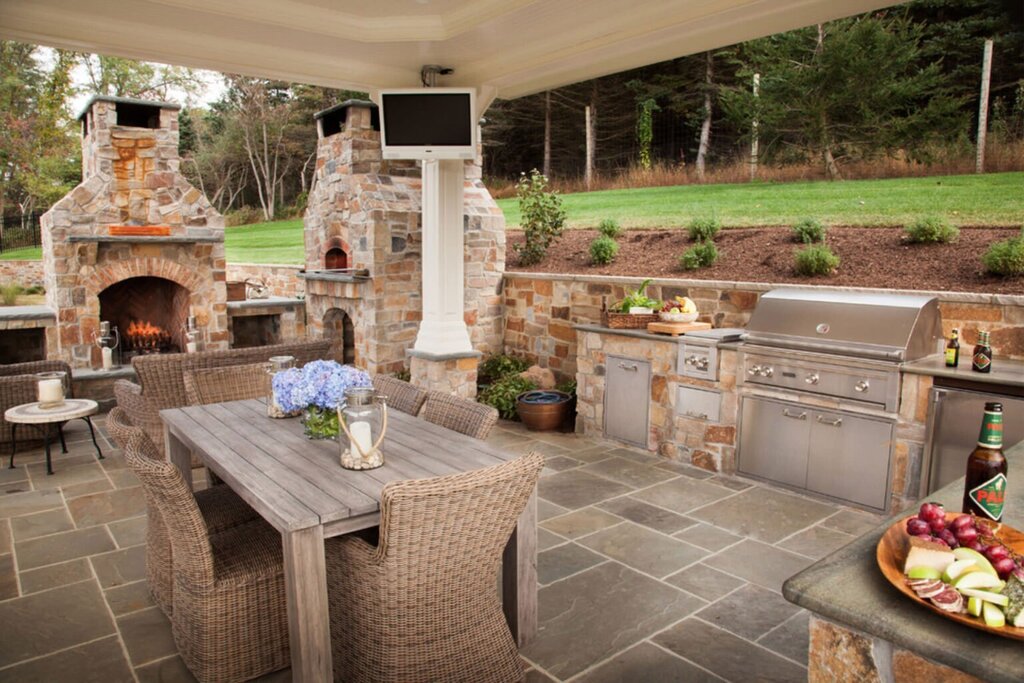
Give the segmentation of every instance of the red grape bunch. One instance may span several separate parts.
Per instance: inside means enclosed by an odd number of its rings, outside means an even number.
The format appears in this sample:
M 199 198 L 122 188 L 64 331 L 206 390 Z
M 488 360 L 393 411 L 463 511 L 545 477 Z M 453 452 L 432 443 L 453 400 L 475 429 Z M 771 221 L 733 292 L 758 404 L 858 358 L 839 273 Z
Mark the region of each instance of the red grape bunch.
M 1020 568 L 1008 549 L 997 540 L 986 527 L 979 527 L 977 518 L 970 514 L 962 514 L 947 522 L 945 511 L 941 504 L 930 502 L 922 504 L 917 515 L 907 520 L 906 529 L 909 534 L 952 548 L 965 547 L 984 554 L 1002 579 L 1006 579 L 1009 574 Z

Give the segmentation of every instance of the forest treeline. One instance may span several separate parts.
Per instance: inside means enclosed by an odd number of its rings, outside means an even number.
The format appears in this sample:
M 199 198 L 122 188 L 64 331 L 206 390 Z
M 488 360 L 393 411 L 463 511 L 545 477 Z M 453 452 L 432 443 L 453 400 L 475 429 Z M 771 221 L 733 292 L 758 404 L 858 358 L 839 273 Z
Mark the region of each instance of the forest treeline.
M 757 176 L 771 179 L 856 177 L 971 170 L 973 165 L 983 44 L 994 40 L 988 125 L 989 170 L 1024 169 L 1024 4 L 1018 0 L 916 0 L 908 4 L 688 56 L 492 105 L 483 124 L 485 176 L 495 193 L 505 193 L 522 171 L 540 168 L 564 189 L 749 180 L 752 146 L 756 140 Z M 205 86 L 196 73 L 184 68 L 54 50 L 7 41 L 0 44 L 0 213 L 43 211 L 80 180 L 80 144 L 70 102 L 84 92 L 148 99 L 167 99 L 170 93 L 184 94 L 186 101 L 180 115 L 182 170 L 234 224 L 299 215 L 313 181 L 316 140 L 313 113 L 360 93 L 225 74 L 223 95 L 204 107 L 194 105 Z

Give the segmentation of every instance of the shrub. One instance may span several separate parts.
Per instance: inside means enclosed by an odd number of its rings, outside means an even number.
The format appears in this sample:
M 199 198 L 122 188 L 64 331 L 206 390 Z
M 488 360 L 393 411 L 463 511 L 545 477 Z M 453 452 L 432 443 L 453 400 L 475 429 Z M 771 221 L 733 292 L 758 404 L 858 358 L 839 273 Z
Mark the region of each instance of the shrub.
M 935 216 L 927 216 L 919 219 L 905 229 L 906 234 L 910 242 L 917 243 L 947 243 L 955 241 L 959 235 L 959 230 L 943 217 Z
M 589 250 L 592 263 L 596 265 L 605 265 L 611 263 L 617 254 L 619 249 L 618 243 L 610 237 L 602 235 L 591 242 Z
M 1024 276 L 1024 228 L 1022 228 L 1021 234 L 1017 237 L 1004 241 L 993 243 L 982 257 L 983 266 L 988 273 L 1005 277 Z
M 687 227 L 689 238 L 695 242 L 704 242 L 713 240 L 721 228 L 721 223 L 715 216 L 708 218 L 697 218 L 692 220 Z
M 839 265 L 840 259 L 826 245 L 813 245 L 796 252 L 795 259 L 795 270 L 798 275 L 811 276 L 823 276 L 831 274 Z
M 818 243 L 823 243 L 825 240 L 826 227 L 818 220 L 811 218 L 806 218 L 801 220 L 792 226 L 792 231 L 795 241 L 807 244 Z
M 409 369 L 405 369 L 392 373 L 394 377 L 402 381 L 409 382 L 411 379 L 411 373 Z
M 244 206 L 236 210 L 230 212 L 225 215 L 225 226 L 232 227 L 264 222 L 265 218 L 262 210 L 256 207 Z
M 517 374 L 526 370 L 528 366 L 528 362 L 522 359 L 511 356 L 499 354 L 488 358 L 480 363 L 478 370 L 478 376 L 483 383 L 490 383 L 512 374 Z
M 561 391 L 572 396 L 576 396 L 577 384 L 576 379 L 568 379 L 556 385 L 556 390 Z
M 496 408 L 503 419 L 517 420 L 518 416 L 516 408 L 516 398 L 520 394 L 537 388 L 535 383 L 516 374 L 509 374 L 489 385 L 479 396 L 479 402 Z
M 45 293 L 45 288 L 41 285 L 38 284 L 27 287 L 24 291 L 23 294 L 33 295 L 37 295 Z
M 597 229 L 601 235 L 612 239 L 616 239 L 621 235 L 622 230 L 617 220 L 608 218 L 610 219 L 603 219 L 599 224 Z
M 16 283 L 8 283 L 0 287 L 0 299 L 2 299 L 4 305 L 11 306 L 15 304 L 17 297 L 23 293 L 23 289 L 22 286 Z
M 534 168 L 528 176 L 523 173 L 516 187 L 521 217 L 520 221 L 525 237 L 525 243 L 515 246 L 522 265 L 532 265 L 540 262 L 545 256 L 548 248 L 562 233 L 566 218 L 561 199 L 556 192 L 548 191 L 548 179 Z
M 712 265 L 719 259 L 718 250 L 711 240 L 701 242 L 690 248 L 680 256 L 679 262 L 681 267 L 685 270 L 694 270 Z

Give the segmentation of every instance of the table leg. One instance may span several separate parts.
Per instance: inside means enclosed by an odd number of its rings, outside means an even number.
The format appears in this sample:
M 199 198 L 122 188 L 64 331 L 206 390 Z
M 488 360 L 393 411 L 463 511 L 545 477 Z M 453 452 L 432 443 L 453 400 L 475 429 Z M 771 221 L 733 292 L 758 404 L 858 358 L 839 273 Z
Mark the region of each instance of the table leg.
M 504 550 L 502 574 L 503 590 L 503 608 L 510 630 L 517 645 L 521 647 L 528 643 L 536 635 L 538 626 L 537 607 L 537 497 L 535 489 L 521 515 L 515 529 Z
M 164 430 L 165 453 L 168 461 L 177 466 L 181 472 L 187 486 L 190 491 L 193 485 L 192 479 L 191 456 L 191 450 L 177 438 L 169 429 L 165 423 Z
M 11 452 L 9 465 L 9 469 L 14 469 L 14 460 L 16 449 L 16 429 L 17 425 L 12 423 L 11 428 Z
M 91 418 L 87 416 L 82 418 L 87 424 L 89 428 L 92 441 L 97 454 L 97 459 L 105 459 L 97 443 L 94 428 L 91 422 Z M 62 444 L 63 442 L 63 434 L 62 436 Z
M 65 440 L 62 429 L 64 423 L 57 423 L 57 429 L 60 439 L 61 446 L 63 455 L 68 453 Z
M 50 424 L 46 424 L 43 431 L 44 433 L 44 445 L 46 462 L 47 472 L 48 476 L 53 474 L 51 461 L 50 438 Z
M 292 668 L 292 680 L 298 682 L 326 682 L 332 680 L 332 661 L 327 592 L 323 526 L 282 533 L 284 568 Z

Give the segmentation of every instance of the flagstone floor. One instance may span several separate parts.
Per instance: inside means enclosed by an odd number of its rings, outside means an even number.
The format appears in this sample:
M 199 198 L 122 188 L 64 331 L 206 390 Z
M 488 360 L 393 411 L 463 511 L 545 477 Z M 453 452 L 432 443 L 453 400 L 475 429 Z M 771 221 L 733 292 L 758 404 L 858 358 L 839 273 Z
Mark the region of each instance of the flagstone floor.
M 532 434 L 516 423 L 502 423 L 494 431 L 489 442 L 516 452 L 540 449 L 548 459 L 539 487 L 539 635 L 523 652 L 530 682 L 695 681 L 806 681 L 808 614 L 780 597 L 783 580 L 877 524 L 882 518 L 735 477 L 725 477 L 659 459 L 643 451 L 567 434 Z M 47 477 L 40 449 L 18 453 L 15 469 L 0 468 L 0 682 L 193 681 L 177 655 L 168 621 L 148 596 L 144 574 L 145 507 L 140 487 L 104 430 L 102 416 L 95 421 L 106 460 L 96 461 L 84 422 L 67 425 L 68 455 L 55 455 L 55 474 Z M 280 672 L 263 680 L 288 681 L 289 672 Z

